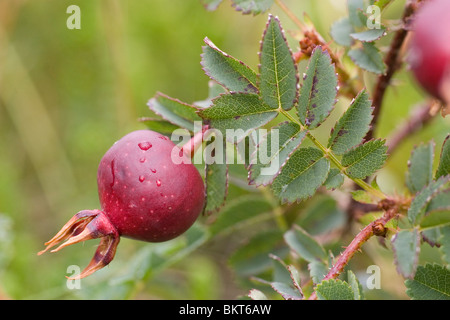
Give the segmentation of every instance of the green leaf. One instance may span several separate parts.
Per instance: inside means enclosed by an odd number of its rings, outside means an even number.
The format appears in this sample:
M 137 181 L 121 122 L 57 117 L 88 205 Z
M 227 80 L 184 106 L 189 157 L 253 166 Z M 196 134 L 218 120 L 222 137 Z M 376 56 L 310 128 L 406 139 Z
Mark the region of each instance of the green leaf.
M 237 11 L 242 11 L 243 14 L 251 14 L 256 15 L 265 12 L 270 9 L 270 8 L 273 4 L 274 0 L 232 0 L 233 4 Z
M 351 270 L 348 270 L 347 275 L 347 280 L 352 289 L 354 296 L 354 300 L 363 300 L 364 298 L 363 289 L 356 276 Z
M 359 32 L 353 33 L 350 34 L 351 38 L 352 38 L 359 41 L 366 42 L 372 42 L 377 40 L 386 35 L 386 30 L 385 28 L 382 28 L 378 29 L 371 29 Z
M 366 22 L 366 18 L 363 13 L 364 8 L 365 10 L 365 5 L 364 0 L 348 0 L 347 5 L 349 16 L 349 20 L 352 26 L 359 28 L 365 26 Z
M 271 285 L 273 289 L 283 297 L 283 299 L 288 300 L 299 300 L 303 299 L 303 295 L 291 286 L 289 284 L 277 282 L 272 282 Z
M 427 213 L 421 220 L 420 225 L 421 228 L 426 229 L 441 227 L 445 226 L 450 225 L 450 208 L 446 210 L 438 210 Z
M 322 261 L 316 260 L 309 263 L 308 264 L 308 268 L 313 284 L 317 284 L 320 283 L 327 274 L 329 269 L 326 263 Z
M 442 148 L 440 156 L 439 164 L 436 173 L 436 179 L 440 178 L 441 176 L 448 175 L 450 174 L 450 133 L 445 139 Z
M 323 300 L 354 300 L 354 294 L 352 288 L 348 283 L 338 279 L 331 279 L 329 280 L 323 281 L 319 284 L 318 284 L 316 288 L 316 292 L 318 299 Z
M 271 130 L 259 143 L 257 148 L 250 157 L 249 180 L 249 184 L 253 184 L 257 186 L 266 185 L 270 184 L 277 175 L 282 167 L 286 162 L 289 157 L 300 145 L 306 135 L 307 131 L 300 131 L 300 127 L 296 124 L 291 122 L 284 122 L 273 128 Z
M 346 173 L 352 178 L 358 179 L 363 179 L 374 173 L 383 166 L 387 157 L 386 153 L 387 149 L 384 140 L 377 139 L 369 141 L 350 150 L 343 155 L 341 162 L 344 167 L 346 167 Z
M 430 143 L 420 145 L 413 148 L 410 158 L 408 162 L 408 171 L 406 177 L 406 184 L 409 190 L 414 194 L 415 194 L 421 190 L 433 180 L 433 170 L 434 148 L 434 142 L 428 142 Z
M 243 92 L 258 93 L 257 84 L 257 74 L 242 62 L 217 48 L 207 37 L 203 41 L 207 44 L 203 48 L 203 52 L 201 62 L 203 69 L 207 75 L 230 91 L 237 92 Z
M 434 211 L 445 211 L 450 210 L 450 189 L 446 189 L 438 192 L 434 195 L 433 196 L 428 205 L 426 209 L 427 214 Z
M 336 124 L 332 131 L 328 142 L 328 146 L 335 154 L 340 155 L 344 154 L 345 152 L 361 143 L 366 134 L 369 130 L 371 121 L 373 117 L 372 114 L 373 108 L 368 94 L 363 90 L 358 94 L 349 107 Z
M 324 183 L 328 175 L 330 168 L 330 162 L 324 157 L 322 152 L 315 148 L 310 147 L 306 148 L 301 148 L 294 152 L 283 167 L 279 175 L 274 180 L 272 184 L 272 189 L 275 195 L 279 197 L 282 203 L 300 201 L 306 199 L 314 194 L 317 189 Z
M 410 222 L 414 225 L 418 225 L 423 217 L 425 213 L 427 206 L 435 194 L 439 192 L 442 187 L 450 180 L 450 176 L 443 176 L 437 180 L 432 182 L 419 192 L 416 195 L 412 201 L 407 213 L 408 218 Z
M 222 143 L 222 156 L 220 161 L 214 161 L 211 163 L 206 163 L 205 168 L 205 176 L 206 198 L 206 203 L 204 209 L 204 214 L 211 214 L 220 210 L 224 203 L 226 199 L 228 188 L 228 167 L 226 159 L 226 144 L 224 140 L 216 140 L 212 141 L 208 141 L 205 150 L 208 148 L 208 145 L 218 143 L 216 144 Z M 218 157 L 220 156 L 217 151 L 214 156 Z
M 273 255 L 269 255 L 273 260 L 274 266 L 274 270 L 272 280 L 270 283 L 271 287 L 277 292 L 286 300 L 299 300 L 303 298 L 303 294 L 300 285 L 300 280 L 298 271 L 295 267 L 291 266 L 287 266 L 279 257 Z
M 195 223 L 192 227 L 179 237 L 162 245 L 150 245 L 143 247 L 138 251 L 127 261 L 125 270 L 120 270 L 120 276 L 111 278 L 106 281 L 107 287 L 101 291 L 101 299 L 126 299 L 136 288 L 136 283 L 147 280 L 186 257 L 206 242 L 209 236 L 205 228 Z M 90 293 L 89 299 L 99 299 L 99 297 L 94 296 Z
M 272 267 L 272 260 L 268 255 L 272 253 L 280 257 L 286 256 L 288 252 L 286 246 L 282 246 L 282 233 L 277 230 L 270 230 L 272 231 L 260 232 L 252 237 L 236 250 L 229 259 L 230 266 L 231 265 L 238 276 L 254 276 L 267 270 Z
M 441 245 L 439 249 L 441 253 L 443 261 L 446 263 L 447 269 L 449 269 L 450 271 L 450 226 L 447 226 L 441 229 L 441 235 L 439 239 L 439 242 Z
M 363 69 L 377 74 L 384 74 L 386 70 L 386 66 L 383 60 L 383 58 L 380 52 L 374 44 L 370 42 L 362 42 L 362 47 L 353 49 L 348 52 L 348 56 L 351 58 L 354 63 Z
M 284 239 L 288 246 L 302 258 L 307 261 L 310 262 L 318 261 L 327 259 L 327 255 L 324 248 L 310 235 L 304 230 L 298 226 L 293 226 L 295 227 L 288 231 L 284 235 Z
M 225 205 L 217 219 L 210 227 L 210 231 L 212 235 L 227 233 L 231 232 L 243 226 L 252 225 L 261 220 L 268 219 L 272 217 L 271 213 L 273 209 L 272 205 L 263 197 L 254 195 L 248 195 L 239 197 L 230 201 Z
M 354 32 L 354 29 L 350 22 L 348 18 L 347 17 L 337 21 L 332 24 L 330 32 L 332 37 L 335 42 L 343 46 L 349 47 L 353 44 L 354 40 L 350 35 L 350 34 Z
M 196 113 L 197 109 L 193 106 L 167 96 L 161 93 L 157 93 L 153 98 L 149 100 L 148 105 L 151 110 L 169 122 L 175 125 L 186 129 L 192 132 L 194 131 L 194 122 L 197 121 L 201 122 L 202 120 Z
M 226 135 L 227 140 L 231 142 L 236 142 L 230 140 L 227 134 L 227 129 L 234 130 L 234 135 L 238 143 L 254 129 L 266 124 L 277 116 L 278 112 L 260 100 L 259 96 L 254 94 L 236 93 L 222 95 L 215 99 L 210 107 L 198 111 L 198 113 L 203 119 L 208 120 L 211 126 L 221 131 L 223 135 Z
M 427 264 L 424 266 L 419 266 L 414 279 L 408 279 L 404 282 L 407 288 L 406 293 L 414 300 L 450 300 L 450 271 L 444 267 L 436 264 Z
M 340 187 L 344 182 L 344 176 L 340 171 L 339 169 L 333 168 L 330 171 L 324 184 L 325 187 L 330 190 L 334 190 Z
M 321 195 L 323 194 L 314 196 L 314 200 L 311 200 L 306 208 L 302 210 L 302 214 L 296 221 L 297 224 L 305 230 L 308 230 L 308 233 L 312 235 L 323 235 L 331 233 L 341 228 L 345 227 L 347 219 L 346 214 L 343 210 L 340 209 L 335 199 L 329 195 Z
M 369 204 L 374 204 L 378 202 L 378 198 L 372 197 L 374 196 L 370 193 L 364 190 L 356 190 L 351 192 L 352 196 L 353 199 L 358 202 Z
M 416 228 L 411 230 L 401 230 L 393 237 L 392 241 L 395 263 L 397 267 L 397 271 L 405 278 L 413 278 L 416 271 L 418 261 L 418 257 L 420 249 L 420 233 Z
M 297 108 L 300 121 L 309 128 L 316 128 L 326 119 L 336 103 L 337 89 L 338 81 L 334 66 L 328 52 L 320 46 L 316 46 L 312 53 L 300 91 L 300 95 Z
M 139 121 L 145 124 L 148 129 L 158 132 L 164 135 L 169 136 L 176 130 L 179 129 L 179 126 L 173 124 L 168 121 L 160 119 L 157 119 L 148 117 L 144 117 L 139 119 Z
M 264 32 L 260 50 L 260 91 L 262 99 L 270 106 L 275 109 L 280 108 L 280 109 L 289 110 L 293 107 L 297 100 L 298 90 L 298 77 L 297 68 L 293 58 L 292 53 L 285 39 L 283 30 L 277 18 L 269 14 L 269 19 Z

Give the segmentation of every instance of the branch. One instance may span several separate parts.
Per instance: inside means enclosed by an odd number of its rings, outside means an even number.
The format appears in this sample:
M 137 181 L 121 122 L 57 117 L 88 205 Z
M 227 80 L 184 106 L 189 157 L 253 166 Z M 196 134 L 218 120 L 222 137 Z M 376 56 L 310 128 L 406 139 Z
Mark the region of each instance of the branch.
M 440 107 L 439 103 L 431 99 L 430 101 L 416 108 L 413 112 L 409 119 L 396 131 L 392 135 L 387 144 L 388 148 L 387 154 L 392 154 L 399 144 L 412 134 L 418 131 L 425 125 L 430 122 L 437 113 Z
M 359 251 L 363 244 L 369 240 L 373 235 L 380 236 L 385 236 L 386 231 L 385 224 L 398 214 L 398 207 L 395 201 L 387 199 L 380 202 L 380 207 L 384 207 L 387 209 L 382 217 L 370 223 L 360 231 L 345 250 L 341 254 L 336 262 L 322 281 L 324 281 L 337 278 L 342 272 L 356 252 Z M 316 300 L 317 296 L 314 291 L 309 298 L 309 300 Z
M 386 73 L 380 76 L 375 86 L 373 97 L 373 107 L 374 107 L 372 123 L 371 124 L 371 128 L 367 134 L 365 139 L 367 141 L 373 138 L 376 127 L 381 111 L 382 105 L 386 90 L 390 84 L 392 78 L 395 72 L 400 68 L 402 63 L 399 58 L 402 46 L 404 43 L 408 33 L 406 26 L 415 12 L 418 6 L 418 3 L 422 0 L 416 0 L 414 1 L 410 1 L 406 6 L 402 19 L 404 26 L 396 32 L 384 61 L 387 67 Z

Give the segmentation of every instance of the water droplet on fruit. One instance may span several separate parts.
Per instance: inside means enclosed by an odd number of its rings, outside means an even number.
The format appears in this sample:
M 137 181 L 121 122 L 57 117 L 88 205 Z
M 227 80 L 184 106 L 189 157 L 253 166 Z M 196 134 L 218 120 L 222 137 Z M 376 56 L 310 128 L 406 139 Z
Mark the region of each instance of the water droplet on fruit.
M 159 178 L 157 181 L 156 179 L 156 184 L 158 187 L 161 186 L 161 181 Z
M 139 181 L 142 182 L 145 180 L 145 176 L 141 175 L 140 177 L 139 175 Z
M 156 169 L 150 169 L 152 173 L 156 173 Z
M 168 210 L 172 210 L 172 206 L 171 208 L 169 205 Z
M 151 148 L 152 146 L 153 145 L 149 142 L 142 142 L 138 144 L 138 145 L 140 149 L 145 151 Z
M 146 160 L 146 158 L 141 158 L 138 160 L 142 163 L 144 163 Z

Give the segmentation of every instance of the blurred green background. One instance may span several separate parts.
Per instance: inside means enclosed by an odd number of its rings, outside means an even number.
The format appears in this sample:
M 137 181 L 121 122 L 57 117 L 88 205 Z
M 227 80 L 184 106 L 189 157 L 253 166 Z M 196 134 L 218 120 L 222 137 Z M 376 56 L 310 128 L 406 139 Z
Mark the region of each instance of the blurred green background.
M 143 248 L 154 248 L 155 245 L 122 239 L 113 264 L 84 281 L 82 290 L 68 290 L 64 276 L 68 265 L 86 266 L 95 251 L 96 242 L 77 245 L 57 253 L 40 256 L 35 255 L 70 217 L 80 210 L 98 208 L 96 177 L 98 163 L 105 151 L 119 138 L 130 131 L 145 127 L 137 118 L 152 115 L 145 103 L 158 91 L 187 102 L 202 100 L 208 96 L 208 81 L 199 64 L 203 38 L 207 36 L 220 48 L 257 69 L 259 42 L 268 14 L 256 16 L 245 15 L 233 9 L 230 2 L 225 0 L 215 12 L 207 12 L 198 0 L 76 0 L 0 0 L 0 298 L 25 299 L 93 298 L 232 299 L 247 294 L 249 287 L 241 284 L 226 264 L 230 240 L 217 240 L 195 251 L 186 258 L 173 264 L 158 277 L 145 276 L 139 281 L 120 279 L 120 271 L 131 267 L 137 274 L 140 267 L 132 267 L 132 262 L 145 264 L 148 257 L 144 254 L 141 261 L 135 255 Z M 436 119 L 426 128 L 403 143 L 380 174 L 379 183 L 388 192 L 402 192 L 405 167 L 412 145 L 433 138 L 439 147 L 448 131 L 449 120 Z M 386 138 L 424 97 L 404 70 L 395 77 L 396 86 L 389 90 L 378 134 Z M 285 3 L 302 19 L 305 12 L 328 41 L 330 24 L 346 14 L 345 0 L 289 1 Z M 67 6 L 77 4 L 81 10 L 81 30 L 69 30 L 66 26 Z M 280 9 L 274 6 L 270 12 L 280 17 L 293 51 L 299 47 L 291 32 L 296 28 Z M 230 189 L 229 202 L 245 195 L 252 192 L 238 184 Z M 398 19 L 404 1 L 397 1 L 385 14 Z M 126 293 L 120 291 L 120 286 L 113 287 L 114 281 L 128 284 Z M 370 90 L 373 84 L 373 76 L 368 73 L 366 81 Z M 393 297 L 403 297 L 401 291 L 393 288 Z M 349 102 L 342 98 L 337 107 L 344 107 Z

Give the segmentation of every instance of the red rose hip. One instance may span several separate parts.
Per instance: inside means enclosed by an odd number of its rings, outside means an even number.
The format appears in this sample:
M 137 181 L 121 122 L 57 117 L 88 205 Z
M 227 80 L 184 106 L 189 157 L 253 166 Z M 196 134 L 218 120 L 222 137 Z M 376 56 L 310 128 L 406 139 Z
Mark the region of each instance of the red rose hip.
M 450 1 L 446 0 L 430 0 L 423 3 L 417 11 L 413 24 L 413 32 L 410 45 L 410 49 L 409 60 L 411 68 L 415 77 L 422 87 L 431 95 L 447 103 L 450 103 L 450 5 Z
M 143 241 L 154 242 L 166 241 L 175 238 L 191 227 L 203 209 L 205 196 L 204 183 L 197 169 L 172 141 L 159 133 L 148 130 L 138 130 L 130 133 L 115 143 L 105 154 L 99 163 L 97 179 L 101 210 L 83 210 L 70 219 L 56 235 L 46 243 L 47 247 L 38 254 L 44 253 L 52 247 L 63 242 L 54 252 L 68 245 L 95 238 L 102 238 L 94 256 L 90 263 L 77 278 L 83 278 L 104 267 L 112 261 L 121 236 Z M 184 161 L 172 161 L 172 155 L 185 157 Z

